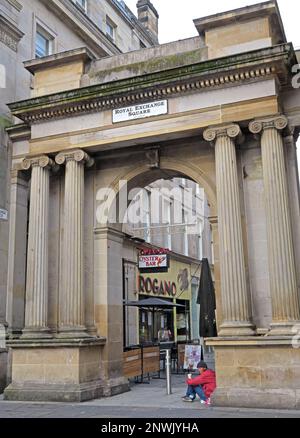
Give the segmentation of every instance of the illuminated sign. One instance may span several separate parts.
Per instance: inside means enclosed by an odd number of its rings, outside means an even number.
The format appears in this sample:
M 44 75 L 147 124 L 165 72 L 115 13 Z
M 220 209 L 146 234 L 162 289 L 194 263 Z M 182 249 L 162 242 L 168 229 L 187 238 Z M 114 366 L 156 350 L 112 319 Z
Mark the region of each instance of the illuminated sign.
M 146 269 L 157 268 L 155 269 L 164 268 L 168 268 L 168 256 L 169 255 L 166 254 L 162 255 L 141 255 L 139 258 L 139 269 Z

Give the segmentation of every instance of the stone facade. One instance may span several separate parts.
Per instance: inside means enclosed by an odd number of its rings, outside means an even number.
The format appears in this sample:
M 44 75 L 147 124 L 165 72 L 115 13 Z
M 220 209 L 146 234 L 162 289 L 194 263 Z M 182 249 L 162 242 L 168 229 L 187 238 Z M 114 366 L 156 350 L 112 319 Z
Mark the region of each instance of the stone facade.
M 11 157 L 11 148 L 5 129 L 12 124 L 12 117 L 6 104 L 15 100 L 29 99 L 32 91 L 35 96 L 44 93 L 43 84 L 45 78 L 43 74 L 34 79 L 28 71 L 24 69 L 23 62 L 36 56 L 37 31 L 41 33 L 48 39 L 47 54 L 53 54 L 87 46 L 91 57 L 99 58 L 147 47 L 157 44 L 157 35 L 151 35 L 134 14 L 122 3 L 117 0 L 93 1 L 87 1 L 85 10 L 81 8 L 75 0 L 55 0 L 51 1 L 37 0 L 0 0 L 0 115 L 0 255 L 0 324 L 12 321 L 11 310 L 6 306 L 7 272 L 9 222 L 8 218 L 14 215 L 15 202 L 10 203 L 10 180 L 15 187 L 14 176 L 10 179 Z M 83 74 L 82 65 L 75 62 L 66 69 L 54 71 L 48 80 L 52 81 L 52 88 L 48 87 L 48 93 L 80 87 Z M 115 25 L 113 38 L 108 34 L 107 20 L 111 21 Z M 22 301 L 24 292 L 24 284 L 20 284 L 18 296 Z M 23 211 L 23 218 L 19 222 L 26 221 L 26 216 Z M 26 224 L 20 224 L 21 229 Z M 25 279 L 20 277 L 20 283 Z
M 87 398 L 84 386 L 93 381 L 95 392 L 100 384 L 106 395 L 126 390 L 122 366 L 123 343 L 122 260 L 128 253 L 120 219 L 100 224 L 98 213 L 103 201 L 99 194 L 102 189 L 114 190 L 120 200 L 119 181 L 126 180 L 129 188 L 145 187 L 167 174 L 170 178 L 187 177 L 204 188 L 210 207 L 210 223 L 212 228 L 219 337 L 206 342 L 215 349 L 218 386 L 214 399 L 217 405 L 282 408 L 284 399 L 286 406 L 299 407 L 298 351 L 294 342 L 294 333 L 299 325 L 299 184 L 296 166 L 295 144 L 300 123 L 299 91 L 292 88 L 291 66 L 297 62 L 292 44 L 287 43 L 276 2 L 273 1 L 194 21 L 200 37 L 161 46 L 155 53 L 152 48 L 117 57 L 95 61 L 88 51 L 83 49 L 26 63 L 26 67 L 37 77 L 47 71 L 42 89 L 32 99 L 11 104 L 9 109 L 25 124 L 8 130 L 13 146 L 12 170 L 17 177 L 11 193 L 15 211 L 10 220 L 10 239 L 8 300 L 14 320 L 10 327 L 12 334 L 22 330 L 22 336 L 8 341 L 12 351 L 12 382 L 5 392 L 6 399 L 57 399 L 56 389 L 64 382 L 60 397 Z M 37 194 L 32 184 L 29 214 L 29 244 L 37 229 L 47 228 L 51 236 L 47 244 L 47 231 L 34 248 L 27 261 L 23 252 L 25 236 L 16 237 L 20 212 L 29 190 L 24 181 L 37 180 L 41 188 Z M 81 64 L 83 86 L 47 95 L 47 89 L 52 90 L 51 70 L 65 68 L 76 63 Z M 168 113 L 114 122 L 113 110 L 137 105 L 132 117 L 145 105 L 167 100 Z M 67 357 L 66 347 L 75 359 L 73 381 L 64 374 L 53 376 L 45 364 L 48 354 L 53 358 Z M 39 282 L 27 283 L 26 299 L 19 299 L 18 280 L 25 277 L 25 268 L 31 273 L 39 272 Z M 35 309 L 35 321 L 16 319 L 18 305 Z M 34 353 L 46 349 L 39 357 L 37 378 L 30 371 Z M 250 22 L 263 32 L 244 35 L 245 24 Z M 227 34 L 222 47 L 218 38 L 212 36 L 221 30 Z M 154 166 L 148 147 L 159 147 Z M 105 200 L 107 212 L 114 212 L 113 197 Z M 90 348 L 99 360 L 99 369 L 95 369 L 95 360 L 89 360 Z M 30 361 L 23 366 L 17 361 L 24 355 Z M 284 357 L 284 372 L 280 370 L 278 356 Z M 87 370 L 81 374 L 81 353 Z M 236 46 L 237 31 L 241 34 L 241 45 Z M 48 207 L 51 220 L 48 224 L 45 212 Z M 27 165 L 36 161 L 41 169 Z M 65 282 L 73 285 L 74 296 Z M 29 380 L 33 391 L 28 392 Z M 232 28 L 233 17 L 237 24 Z
M 251 407 L 271 409 L 275 406 L 279 409 L 300 409 L 300 396 L 299 379 L 300 365 L 299 349 L 292 348 L 290 341 L 275 337 L 258 340 L 234 340 L 230 342 L 221 339 L 217 342 L 209 341 L 209 345 L 215 347 L 215 353 L 217 380 L 218 389 L 213 397 L 213 402 L 219 406 L 247 408 Z

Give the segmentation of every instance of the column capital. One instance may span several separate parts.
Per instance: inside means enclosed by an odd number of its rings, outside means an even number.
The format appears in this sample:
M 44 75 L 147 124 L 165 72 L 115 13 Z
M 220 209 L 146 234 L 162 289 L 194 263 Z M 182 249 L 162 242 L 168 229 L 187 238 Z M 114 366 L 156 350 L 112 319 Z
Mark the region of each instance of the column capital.
M 285 129 L 288 125 L 288 120 L 286 116 L 282 115 L 278 115 L 269 118 L 259 119 L 250 122 L 249 127 L 250 132 L 257 135 L 258 134 L 262 133 L 264 130 L 269 129 L 275 129 L 279 131 L 281 131 Z
M 69 161 L 74 161 L 78 163 L 82 163 L 86 164 L 87 167 L 92 167 L 95 163 L 94 159 L 90 157 L 87 153 L 80 149 L 76 150 L 70 151 L 65 151 L 58 154 L 55 158 L 55 160 L 58 165 L 62 165 Z
M 34 157 L 30 158 L 25 158 L 21 164 L 22 169 L 24 170 L 28 170 L 32 168 L 32 167 L 51 168 L 55 166 L 55 164 L 53 160 L 44 154 L 43 156 Z
M 240 126 L 237 124 L 228 124 L 230 125 L 225 125 L 213 126 L 206 129 L 203 134 L 204 139 L 209 142 L 213 144 L 214 144 L 217 138 L 222 137 L 228 137 L 232 139 L 236 139 L 241 142 L 243 138 L 243 135 Z

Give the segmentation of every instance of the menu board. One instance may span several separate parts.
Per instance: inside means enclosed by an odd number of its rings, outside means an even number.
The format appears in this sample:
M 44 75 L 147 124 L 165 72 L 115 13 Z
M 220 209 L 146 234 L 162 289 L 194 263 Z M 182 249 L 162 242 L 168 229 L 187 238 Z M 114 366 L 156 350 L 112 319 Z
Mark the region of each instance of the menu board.
M 197 365 L 201 360 L 202 347 L 199 345 L 186 345 L 185 347 L 184 368 L 184 369 L 189 370 L 195 370 L 197 369 Z

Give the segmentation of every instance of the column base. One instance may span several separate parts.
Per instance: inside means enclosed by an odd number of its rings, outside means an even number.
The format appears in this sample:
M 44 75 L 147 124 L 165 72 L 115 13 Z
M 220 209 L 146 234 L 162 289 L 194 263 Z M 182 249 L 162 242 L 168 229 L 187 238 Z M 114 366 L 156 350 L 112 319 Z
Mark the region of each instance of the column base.
M 270 330 L 268 334 L 268 335 L 273 336 L 294 336 L 298 334 L 300 334 L 300 321 L 293 321 L 295 322 L 272 323 L 270 326 Z
M 124 393 L 130 391 L 130 386 L 128 380 L 123 377 L 119 378 L 116 378 L 105 381 L 103 385 L 103 396 L 106 397 L 110 397 Z
M 211 399 L 212 399 L 212 405 L 218 407 L 240 408 L 259 409 L 294 410 L 300 410 L 300 391 L 291 389 L 277 389 L 237 388 L 227 389 L 221 388 L 217 388 Z
M 255 336 L 256 332 L 255 333 L 255 328 L 253 324 L 246 322 L 227 322 L 229 323 L 224 323 L 220 326 L 219 335 L 221 337 L 243 336 Z
M 106 382 L 101 379 L 103 347 L 107 341 L 101 338 L 75 339 L 71 340 L 63 339 L 22 339 L 7 342 L 12 354 L 12 382 L 4 392 L 5 400 L 79 402 L 104 396 L 106 391 Z
M 57 335 L 56 336 L 57 338 L 66 339 L 75 339 L 86 338 L 90 338 L 92 337 L 87 331 L 86 327 L 82 327 L 81 326 L 77 327 L 67 327 L 60 329 Z
M 26 339 L 30 340 L 31 339 L 50 339 L 53 337 L 50 331 L 50 329 L 46 328 L 25 328 L 22 332 L 21 339 Z
M 215 355 L 217 383 L 217 388 L 212 397 L 213 405 L 222 407 L 243 408 L 286 409 L 300 409 L 300 348 L 293 348 L 293 338 L 283 337 L 261 337 L 219 338 L 206 340 L 206 345 L 214 347 Z
M 91 382 L 79 384 L 73 384 L 69 383 L 63 384 L 52 384 L 22 383 L 24 384 L 16 383 L 11 384 L 4 390 L 4 400 L 11 401 L 51 402 L 76 403 L 95 399 L 103 397 L 104 392 L 103 387 L 103 382 L 99 380 Z

